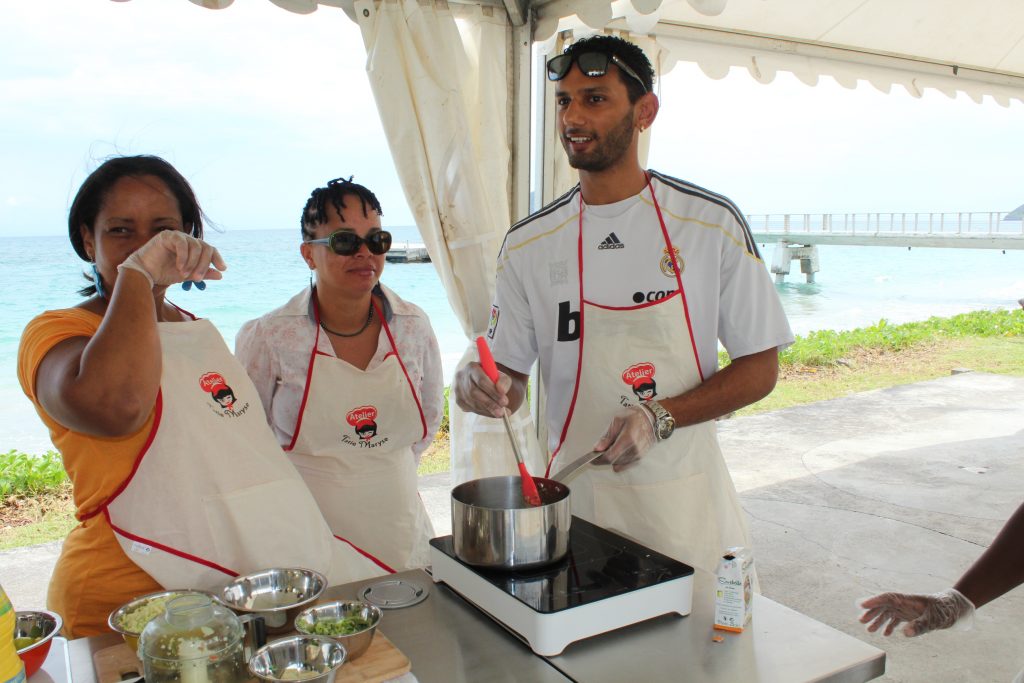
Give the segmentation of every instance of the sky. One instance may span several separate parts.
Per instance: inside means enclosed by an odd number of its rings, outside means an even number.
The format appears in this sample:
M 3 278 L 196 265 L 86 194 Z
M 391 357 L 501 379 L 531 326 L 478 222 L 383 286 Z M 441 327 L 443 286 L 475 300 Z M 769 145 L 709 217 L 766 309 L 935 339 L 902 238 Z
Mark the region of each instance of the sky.
M 188 177 L 212 222 L 226 229 L 293 229 L 310 190 L 335 177 L 352 175 L 377 193 L 384 208 L 384 226 L 412 225 L 365 73 L 365 53 L 358 28 L 341 10 L 325 7 L 309 15 L 293 15 L 264 0 L 239 0 L 226 10 L 209 11 L 184 0 L 14 0 L 0 3 L 0 236 L 62 234 L 71 199 L 84 177 L 109 155 L 148 153 L 164 156 Z M 662 107 L 653 131 L 650 167 L 729 195 L 746 213 L 791 213 L 1008 211 L 1024 203 L 1024 135 L 1020 134 L 1024 104 L 1004 108 L 989 99 L 980 105 L 962 95 L 954 100 L 933 91 L 916 100 L 897 87 L 887 95 L 866 84 L 848 91 L 826 77 L 813 88 L 784 73 L 766 86 L 739 70 L 718 81 L 706 78 L 694 64 L 680 64 L 660 82 Z

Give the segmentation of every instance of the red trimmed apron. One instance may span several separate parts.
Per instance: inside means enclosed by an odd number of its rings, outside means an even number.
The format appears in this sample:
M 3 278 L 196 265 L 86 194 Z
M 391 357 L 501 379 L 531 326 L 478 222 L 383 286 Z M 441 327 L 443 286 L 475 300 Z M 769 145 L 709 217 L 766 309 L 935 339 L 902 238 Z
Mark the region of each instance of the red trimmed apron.
M 285 449 L 315 498 L 333 533 L 356 546 L 388 570 L 397 571 L 429 565 L 429 540 L 435 533 L 418 491 L 416 461 L 411 447 L 426 436 L 427 427 L 419 400 L 380 308 L 373 304 L 392 349 L 378 367 L 363 371 L 332 355 L 316 351 L 320 328 L 314 291 L 314 316 L 317 326 L 304 394 L 291 444 Z
M 347 544 L 333 538 L 303 480 L 284 458 L 269 426 L 254 386 L 213 325 L 207 320 L 158 324 L 162 351 L 162 375 L 152 430 L 130 476 L 99 512 L 105 514 L 127 556 L 165 588 L 217 589 L 235 576 L 273 567 L 304 567 L 324 573 L 332 585 L 383 574 L 378 567 Z
M 714 573 L 725 548 L 750 543 L 743 512 L 718 444 L 714 420 L 677 429 L 669 439 L 655 444 L 636 464 L 617 474 L 608 466 L 589 465 L 570 481 L 573 514 L 606 528 L 618 531 L 678 560 Z M 679 269 L 653 188 L 648 185 L 678 285 L 677 292 L 656 302 L 621 308 L 601 306 L 585 299 L 581 198 L 578 254 L 581 308 L 578 369 L 572 399 L 558 447 L 553 454 L 548 471 L 554 471 L 591 449 L 607 428 L 614 415 L 628 405 L 680 395 L 703 382 Z

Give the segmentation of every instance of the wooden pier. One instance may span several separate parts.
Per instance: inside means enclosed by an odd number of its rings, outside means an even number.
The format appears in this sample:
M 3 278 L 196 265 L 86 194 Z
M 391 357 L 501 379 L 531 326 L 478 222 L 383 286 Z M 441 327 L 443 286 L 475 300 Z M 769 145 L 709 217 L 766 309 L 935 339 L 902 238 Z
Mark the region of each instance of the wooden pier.
M 814 274 L 820 270 L 817 246 L 823 244 L 835 245 L 999 249 L 1024 250 L 1024 222 L 1003 212 L 956 212 L 952 213 L 861 213 L 839 214 L 779 214 L 751 215 L 746 218 L 754 240 L 759 243 L 777 243 L 771 267 L 777 283 L 783 282 L 793 260 L 799 261 L 801 270 L 808 282 L 814 282 Z
M 404 245 L 399 245 L 393 244 L 391 248 L 386 255 L 386 261 L 394 263 L 415 263 L 430 262 L 430 257 L 425 245 L 416 243 L 405 242 Z

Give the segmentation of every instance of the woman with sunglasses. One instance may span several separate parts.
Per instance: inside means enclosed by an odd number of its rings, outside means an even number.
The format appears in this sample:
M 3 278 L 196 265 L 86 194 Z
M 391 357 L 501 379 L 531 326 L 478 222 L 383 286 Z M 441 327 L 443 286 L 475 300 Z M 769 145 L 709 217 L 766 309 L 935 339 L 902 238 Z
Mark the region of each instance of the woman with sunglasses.
M 419 307 L 407 302 L 379 282 L 392 235 L 381 229 L 381 206 L 373 192 L 349 179 L 336 179 L 312 192 L 301 216 L 301 255 L 312 273 L 310 285 L 283 306 L 241 327 L 236 340 L 236 353 L 256 385 L 275 435 L 308 485 L 335 534 L 355 546 L 389 572 L 427 565 L 433 529 L 417 490 L 416 462 L 435 436 L 443 411 L 443 388 L 439 347 L 427 317 Z
M 217 589 L 236 575 L 274 566 L 305 566 L 323 572 L 335 584 L 381 574 L 380 568 L 333 537 L 303 482 L 285 462 L 262 413 L 252 385 L 213 325 L 169 301 L 169 287 L 188 281 L 219 280 L 226 266 L 218 251 L 203 241 L 202 211 L 187 180 L 165 160 L 151 156 L 111 158 L 89 175 L 73 200 L 68 222 L 71 246 L 89 265 L 88 284 L 78 292 L 88 299 L 74 307 L 44 312 L 26 326 L 18 353 L 19 381 L 49 430 L 72 483 L 78 523 L 66 539 L 49 585 L 47 605 L 63 616 L 65 636 L 74 637 L 104 634 L 110 612 L 133 598 L 165 588 Z

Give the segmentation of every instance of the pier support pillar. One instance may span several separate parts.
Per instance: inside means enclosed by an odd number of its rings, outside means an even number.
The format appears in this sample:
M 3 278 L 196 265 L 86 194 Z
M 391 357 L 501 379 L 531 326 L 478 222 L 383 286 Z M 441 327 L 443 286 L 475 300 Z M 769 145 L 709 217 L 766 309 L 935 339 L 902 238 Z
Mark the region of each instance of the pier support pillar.
M 792 260 L 799 260 L 801 273 L 805 274 L 807 283 L 815 283 L 815 273 L 820 271 L 819 258 L 816 246 L 810 246 L 794 245 L 784 241 L 779 241 L 776 246 L 771 267 L 771 271 L 775 276 L 776 285 L 785 282 L 785 276 L 789 274 Z

